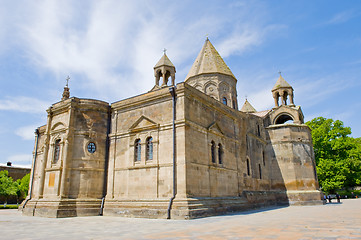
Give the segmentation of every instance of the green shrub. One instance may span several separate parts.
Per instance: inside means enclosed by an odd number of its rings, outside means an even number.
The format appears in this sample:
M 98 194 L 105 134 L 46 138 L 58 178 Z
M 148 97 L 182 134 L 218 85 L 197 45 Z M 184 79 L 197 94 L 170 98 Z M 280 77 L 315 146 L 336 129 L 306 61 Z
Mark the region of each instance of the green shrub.
M 347 198 L 352 198 L 352 191 L 354 194 L 354 196 L 356 196 L 360 197 L 361 193 L 361 190 L 340 190 L 335 192 L 339 193 L 338 194 L 342 196 L 342 197 L 347 196 Z

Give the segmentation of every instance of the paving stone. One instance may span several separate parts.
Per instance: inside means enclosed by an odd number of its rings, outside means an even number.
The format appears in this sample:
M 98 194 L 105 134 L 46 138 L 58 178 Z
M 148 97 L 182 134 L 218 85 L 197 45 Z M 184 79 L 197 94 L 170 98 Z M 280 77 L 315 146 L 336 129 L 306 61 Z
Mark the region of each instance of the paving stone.
M 332 204 L 313 206 L 297 206 L 277 208 L 269 208 L 228 215 L 189 220 L 176 220 L 150 219 L 97 216 L 99 217 L 49 218 L 23 216 L 18 210 L 0 210 L 0 239 L 130 239 L 160 239 L 164 240 L 183 239 L 243 239 L 247 240 L 256 239 L 302 239 L 306 240 L 325 239 L 361 239 L 361 199 L 348 199 L 339 204 Z

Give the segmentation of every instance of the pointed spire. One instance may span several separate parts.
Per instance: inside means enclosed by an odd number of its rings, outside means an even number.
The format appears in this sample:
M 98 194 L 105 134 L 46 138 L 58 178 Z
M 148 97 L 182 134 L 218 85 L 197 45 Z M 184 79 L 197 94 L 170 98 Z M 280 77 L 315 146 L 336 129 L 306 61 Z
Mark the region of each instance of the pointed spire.
M 290 84 L 286 82 L 286 81 L 282 76 L 280 71 L 279 73 L 279 77 L 276 83 L 272 89 L 272 91 L 280 88 L 292 88 Z
M 242 112 L 252 113 L 257 112 L 255 108 L 249 103 L 247 99 L 246 100 L 244 104 L 241 109 Z
M 190 78 L 198 75 L 210 73 L 219 73 L 231 76 L 235 79 L 234 75 L 231 71 L 218 52 L 207 37 L 205 42 L 203 46 L 191 68 L 187 76 L 185 81 L 186 81 Z
M 62 98 L 61 100 L 63 101 L 64 100 L 69 99 L 70 95 L 69 87 L 68 86 L 70 78 L 68 75 L 66 79 L 66 84 L 63 91 Z
M 162 50 L 164 51 L 164 53 L 160 60 L 159 59 L 158 63 L 153 67 L 156 68 L 163 66 L 167 66 L 174 67 L 173 63 L 170 60 L 166 54 L 166 49 Z

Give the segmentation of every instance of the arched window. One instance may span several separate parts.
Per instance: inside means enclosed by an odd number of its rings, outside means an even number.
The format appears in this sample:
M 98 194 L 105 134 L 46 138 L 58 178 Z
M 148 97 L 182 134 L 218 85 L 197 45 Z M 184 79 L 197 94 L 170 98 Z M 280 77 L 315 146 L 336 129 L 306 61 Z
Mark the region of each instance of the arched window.
M 259 166 L 259 178 L 262 179 L 261 165 L 260 163 Z
M 153 158 L 153 139 L 152 137 L 148 137 L 146 141 L 146 160 L 152 160 Z
M 141 146 L 140 139 L 136 139 L 134 145 L 134 161 L 140 161 L 141 159 Z
M 57 163 L 59 159 L 60 153 L 60 142 L 61 140 L 59 139 L 55 141 L 54 150 L 54 154 L 53 163 Z
M 250 168 L 249 159 L 246 160 L 247 166 L 247 175 L 250 176 Z
M 224 97 L 222 99 L 223 104 L 227 105 L 227 99 L 228 98 Z
M 216 163 L 216 146 L 214 141 L 211 141 L 211 155 L 212 163 Z
M 220 143 L 218 146 L 218 158 L 219 164 L 222 164 L 223 162 L 223 151 L 222 146 Z

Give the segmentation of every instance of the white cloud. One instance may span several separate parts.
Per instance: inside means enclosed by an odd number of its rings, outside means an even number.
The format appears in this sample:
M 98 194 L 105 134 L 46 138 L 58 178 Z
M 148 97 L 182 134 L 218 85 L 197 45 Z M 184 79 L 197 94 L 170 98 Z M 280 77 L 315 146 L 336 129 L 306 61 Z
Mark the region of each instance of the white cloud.
M 32 157 L 33 157 L 32 154 L 16 154 L 18 155 L 13 155 L 7 158 L 7 162 L 11 162 L 13 166 L 31 167 Z
M 344 11 L 336 14 L 324 24 L 338 24 L 346 22 L 350 19 L 354 17 L 356 15 L 351 11 Z
M 0 99 L 0 110 L 4 110 L 21 112 L 32 113 L 45 113 L 45 111 L 50 105 L 49 103 L 35 98 L 21 96 L 19 97 L 8 97 L 4 99 Z
M 21 127 L 15 130 L 15 134 L 19 136 L 24 140 L 34 140 L 35 135 L 34 133 L 36 128 L 40 126 L 38 125 L 31 125 L 27 126 Z
M 274 106 L 274 102 L 271 93 L 270 88 L 264 88 L 264 89 L 254 92 L 253 92 L 248 96 L 247 94 L 247 98 L 248 100 L 251 104 L 257 111 L 261 111 L 272 108 Z M 242 106 L 244 102 L 241 102 L 243 103 L 239 106 Z
M 194 60 L 206 34 L 210 34 L 210 39 L 221 43 L 216 46 L 225 57 L 231 54 L 240 54 L 246 49 L 260 44 L 271 29 L 277 26 L 263 24 L 251 13 L 246 10 L 259 7 L 251 2 L 234 6 L 227 15 L 218 9 L 223 3 L 206 5 L 187 2 L 181 2 L 167 3 L 166 11 L 160 11 L 159 5 L 143 1 L 94 1 L 78 3 L 71 1 L 45 1 L 40 4 L 29 3 L 24 1 L 17 9 L 22 13 L 21 17 L 15 18 L 18 34 L 22 40 L 19 44 L 23 49 L 29 62 L 41 71 L 49 71 L 60 79 L 69 74 L 72 78 L 70 85 L 82 89 L 86 88 L 90 91 L 96 92 L 97 97 L 107 100 L 112 100 L 130 96 L 150 89 L 154 85 L 153 74 L 153 67 L 161 56 L 163 47 L 168 48 L 168 54 L 176 67 Z M 187 70 L 177 68 L 177 72 L 185 75 L 177 77 L 177 81 L 183 81 Z M 252 21 L 252 24 L 246 24 L 244 20 Z
M 219 51 L 222 56 L 226 57 L 233 54 L 241 55 L 244 51 L 252 49 L 252 47 L 259 45 L 268 37 L 269 33 L 275 34 L 277 32 L 281 29 L 283 29 L 287 26 L 281 25 L 277 25 L 261 26 L 253 25 L 249 26 L 245 25 L 240 29 L 236 28 L 232 34 L 232 35 L 223 40 L 219 46 Z
M 303 105 L 309 107 L 316 105 L 321 102 L 326 100 L 330 96 L 337 92 L 344 90 L 350 86 L 344 82 L 336 81 L 338 80 L 331 76 L 327 76 L 317 79 L 298 79 L 294 81 L 299 84 L 293 86 L 297 91 L 295 94 L 295 103 L 297 99 L 302 99 Z

